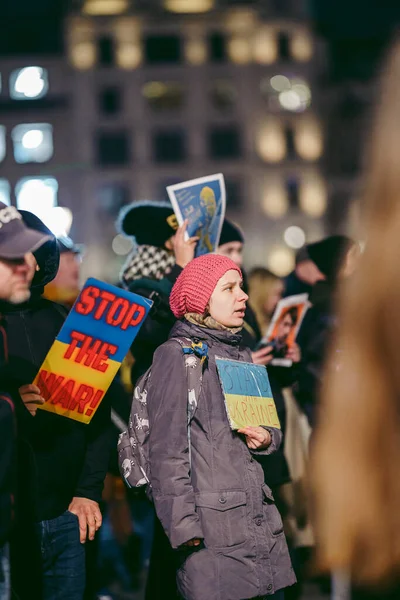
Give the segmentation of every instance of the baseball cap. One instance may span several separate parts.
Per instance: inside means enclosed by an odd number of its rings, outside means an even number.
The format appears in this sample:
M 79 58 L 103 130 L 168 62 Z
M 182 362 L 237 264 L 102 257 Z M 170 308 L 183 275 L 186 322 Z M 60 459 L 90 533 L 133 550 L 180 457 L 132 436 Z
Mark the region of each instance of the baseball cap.
M 70 237 L 65 235 L 66 236 L 58 236 L 57 241 L 60 253 L 61 254 L 68 252 L 75 254 L 80 255 L 84 253 L 84 244 L 76 244 Z
M 35 251 L 47 241 L 51 239 L 50 236 L 38 231 L 28 228 L 24 223 L 21 215 L 14 206 L 8 206 L 0 201 L 0 258 L 13 259 L 18 259 L 23 258 L 25 254 Z

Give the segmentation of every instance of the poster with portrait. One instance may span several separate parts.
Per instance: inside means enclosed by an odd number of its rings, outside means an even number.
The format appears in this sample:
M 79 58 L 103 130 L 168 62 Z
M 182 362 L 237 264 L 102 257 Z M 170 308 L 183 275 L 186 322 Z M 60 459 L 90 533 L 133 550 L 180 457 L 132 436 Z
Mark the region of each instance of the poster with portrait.
M 292 366 L 292 361 L 286 356 L 295 343 L 296 338 L 302 322 L 307 311 L 310 305 L 308 298 L 308 294 L 300 294 L 282 299 L 278 304 L 268 329 L 262 341 L 263 346 L 270 345 L 273 349 L 273 359 L 270 364 L 277 366 L 289 367 Z
M 199 236 L 199 241 L 196 247 L 195 257 L 216 251 L 218 246 L 226 209 L 226 195 L 224 178 L 222 174 L 216 174 L 168 186 L 167 191 L 179 224 L 182 225 L 184 221 L 188 219 L 187 237 Z

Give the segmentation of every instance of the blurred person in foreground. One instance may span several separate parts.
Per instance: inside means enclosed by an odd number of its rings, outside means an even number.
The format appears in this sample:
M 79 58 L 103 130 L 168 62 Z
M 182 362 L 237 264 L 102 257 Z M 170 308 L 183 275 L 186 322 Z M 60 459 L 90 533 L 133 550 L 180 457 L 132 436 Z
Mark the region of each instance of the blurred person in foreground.
M 80 291 L 80 269 L 83 247 L 74 243 L 70 237 L 66 236 L 57 238 L 57 242 L 60 255 L 59 268 L 57 273 L 54 279 L 46 285 L 44 292 L 44 297 L 55 302 L 65 305 L 69 309 L 72 307 Z
M 26 258 L 29 268 L 27 278 L 30 285 L 30 296 L 18 306 L 6 305 L 3 313 L 8 335 L 9 360 L 5 385 L 15 403 L 18 428 L 18 470 L 16 504 L 16 523 L 11 542 L 11 564 L 13 588 L 20 599 L 56 599 L 82 600 L 85 587 L 85 541 L 93 538 L 102 521 L 99 505 L 109 457 L 109 410 L 104 399 L 89 426 L 36 408 L 45 402 L 37 386 L 32 383 L 65 319 L 67 312 L 65 308 L 42 297 L 43 288 L 55 275 L 58 269 L 59 253 L 56 239 L 38 218 L 30 212 L 22 211 L 25 223 L 42 234 L 48 235 L 50 239 Z
M 1 442 L 0 453 L 1 457 L 0 464 L 0 600 L 9 600 L 10 594 L 9 539 L 12 523 L 15 470 L 15 437 L 16 433 L 13 398 L 3 389 L 3 384 L 6 374 L 8 359 L 8 342 L 3 313 L 8 304 L 17 305 L 26 301 L 30 298 L 28 254 L 36 250 L 49 239 L 45 234 L 27 228 L 23 223 L 21 214 L 13 207 L 9 207 L 0 202 L 0 438 Z
M 354 598 L 400 598 L 400 470 L 400 322 L 397 314 L 400 301 L 400 175 L 398 145 L 400 134 L 400 42 L 394 46 L 383 74 L 382 87 L 369 149 L 364 188 L 364 217 L 366 248 L 354 279 L 343 291 L 340 300 L 340 327 L 331 349 L 329 368 L 324 386 L 323 399 L 313 446 L 313 478 L 319 565 L 324 569 L 344 573 L 368 591 L 354 591 Z

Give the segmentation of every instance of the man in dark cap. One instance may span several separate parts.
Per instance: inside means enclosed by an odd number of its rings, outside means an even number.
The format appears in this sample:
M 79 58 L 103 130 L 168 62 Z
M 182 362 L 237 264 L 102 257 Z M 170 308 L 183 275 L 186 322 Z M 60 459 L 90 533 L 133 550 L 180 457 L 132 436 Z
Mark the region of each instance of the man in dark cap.
M 30 297 L 29 280 L 30 266 L 28 262 L 28 254 L 43 245 L 49 238 L 44 233 L 35 231 L 26 227 L 19 212 L 13 207 L 7 206 L 0 202 L 0 437 L 1 443 L 0 454 L 0 600 L 8 600 L 10 592 L 10 586 L 8 544 L 13 507 L 14 437 L 15 433 L 14 412 L 14 405 L 11 397 L 8 393 L 4 392 L 3 383 L 7 375 L 8 349 L 8 343 L 3 316 L 4 307 L 10 304 L 18 304 L 24 302 Z

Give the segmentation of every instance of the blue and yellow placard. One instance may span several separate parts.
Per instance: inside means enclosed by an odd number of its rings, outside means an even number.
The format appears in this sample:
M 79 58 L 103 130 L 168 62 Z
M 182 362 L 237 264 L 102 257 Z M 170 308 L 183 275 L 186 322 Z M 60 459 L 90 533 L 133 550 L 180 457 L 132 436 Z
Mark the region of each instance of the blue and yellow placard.
M 235 430 L 248 426 L 267 426 L 281 428 L 266 368 L 260 365 L 227 359 L 216 358 L 216 364 L 224 396 L 228 418 L 231 428 Z
M 34 382 L 38 386 L 46 402 L 38 408 L 87 424 L 93 417 L 139 330 L 147 316 L 153 301 L 90 277 L 85 284 L 47 356 L 44 361 Z

